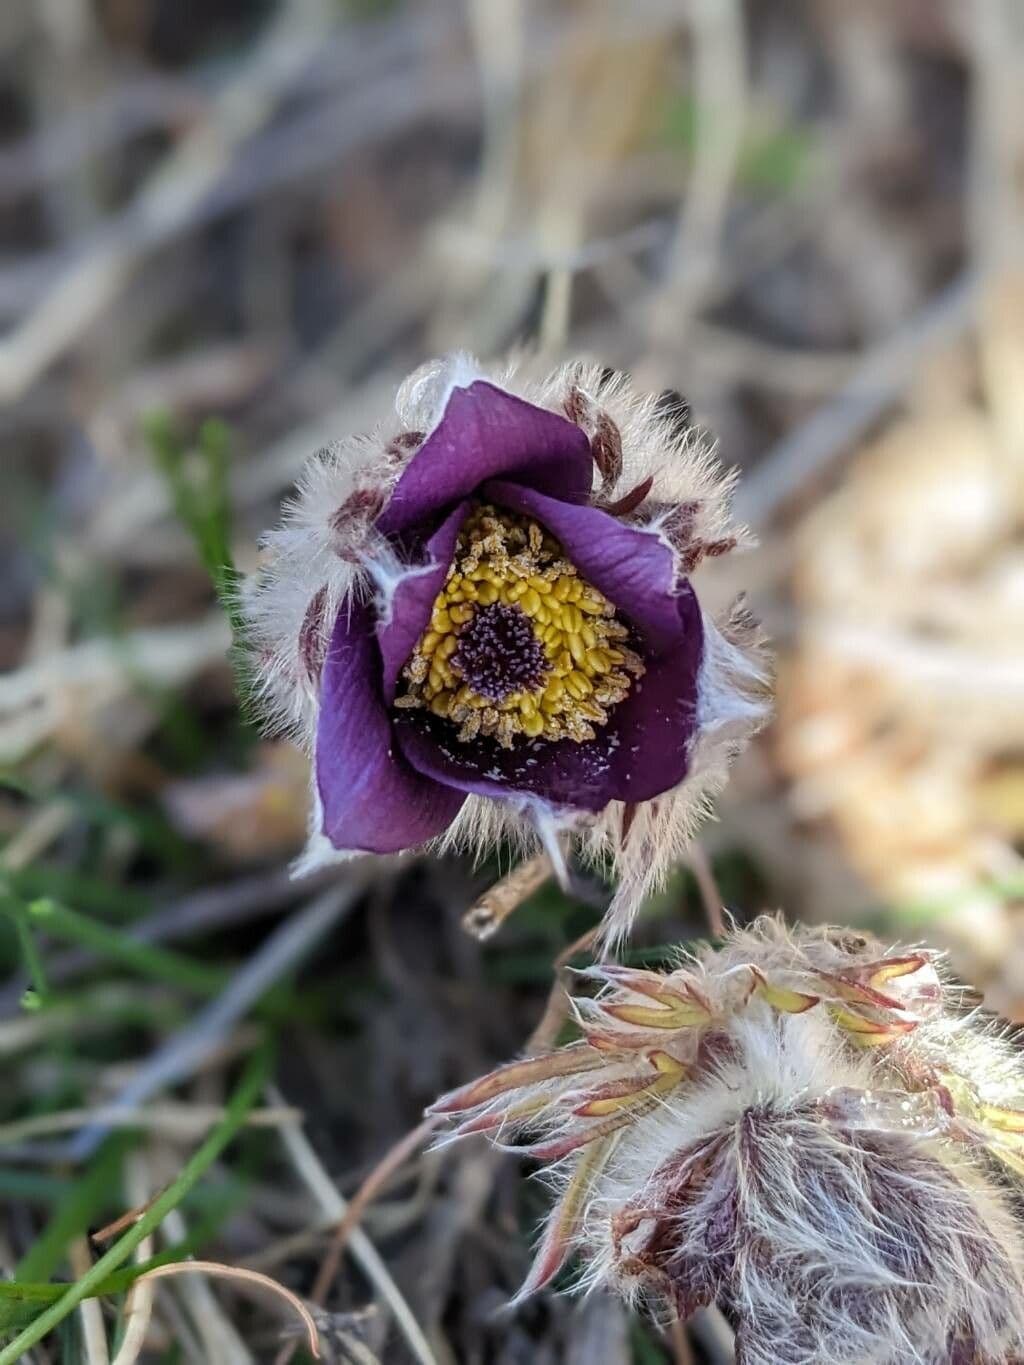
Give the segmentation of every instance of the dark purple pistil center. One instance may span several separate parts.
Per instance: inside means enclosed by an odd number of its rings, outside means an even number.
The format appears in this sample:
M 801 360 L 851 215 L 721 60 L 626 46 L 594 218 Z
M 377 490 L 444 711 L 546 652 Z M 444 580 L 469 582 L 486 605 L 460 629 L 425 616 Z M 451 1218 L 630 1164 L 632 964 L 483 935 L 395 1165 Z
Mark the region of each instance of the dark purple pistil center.
M 546 656 L 528 616 L 519 607 L 497 603 L 477 609 L 472 619 L 461 632 L 458 645 L 451 658 L 452 667 L 477 694 L 496 703 L 514 693 L 534 691 L 542 683 L 548 671 Z

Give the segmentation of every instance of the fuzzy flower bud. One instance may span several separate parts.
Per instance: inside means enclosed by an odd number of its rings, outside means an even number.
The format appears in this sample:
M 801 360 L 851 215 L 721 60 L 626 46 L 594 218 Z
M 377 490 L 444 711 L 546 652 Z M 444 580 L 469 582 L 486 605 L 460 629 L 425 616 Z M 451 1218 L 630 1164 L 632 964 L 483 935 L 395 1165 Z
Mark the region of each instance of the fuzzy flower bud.
M 688 577 L 704 558 L 724 554 L 743 538 L 727 514 L 731 487 L 694 431 L 654 399 L 636 396 L 624 380 L 576 363 L 535 384 L 514 371 L 488 378 L 464 355 L 418 370 L 398 392 L 396 417 L 374 434 L 323 450 L 308 464 L 283 526 L 266 538 L 267 561 L 243 590 L 259 694 L 273 723 L 290 730 L 314 756 L 314 793 L 307 865 L 355 851 L 389 853 L 433 842 L 482 850 L 509 836 L 526 848 L 540 840 L 559 865 L 563 831 L 592 859 L 611 859 L 619 883 L 610 932 L 622 933 L 641 898 L 658 884 L 683 849 L 697 815 L 724 780 L 729 758 L 765 717 L 764 674 L 754 627 L 741 607 L 717 622 L 703 611 Z
M 555 1052 L 513 1063 L 438 1101 L 434 1112 L 453 1116 L 455 1137 L 485 1131 L 500 1145 L 547 1163 L 559 1192 L 522 1297 L 548 1283 L 573 1251 L 582 1259 L 581 1287 L 610 1284 L 630 1300 L 674 1306 L 683 1317 L 714 1301 L 734 1322 L 742 1365 L 804 1364 L 995 1365 L 1024 1356 L 1024 1237 L 1018 1204 L 1024 1165 L 1024 1067 L 1011 1041 L 963 1007 L 962 992 L 942 982 L 933 953 L 895 949 L 834 929 L 786 929 L 780 920 L 766 917 L 665 973 L 602 965 L 582 974 L 600 985 L 595 995 L 573 1001 L 582 1038 Z

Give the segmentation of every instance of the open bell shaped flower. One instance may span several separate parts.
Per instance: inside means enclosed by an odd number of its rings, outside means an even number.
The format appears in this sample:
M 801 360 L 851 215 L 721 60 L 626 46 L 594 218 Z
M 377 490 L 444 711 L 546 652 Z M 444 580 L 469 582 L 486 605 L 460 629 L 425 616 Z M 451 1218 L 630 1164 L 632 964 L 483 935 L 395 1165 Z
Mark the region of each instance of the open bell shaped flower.
M 593 859 L 611 858 L 618 885 L 610 923 L 617 934 L 684 848 L 696 816 L 723 781 L 729 759 L 765 716 L 764 669 L 755 629 L 741 605 L 716 623 L 702 609 L 688 577 L 704 557 L 724 554 L 743 539 L 728 517 L 730 487 L 696 433 L 663 403 L 635 395 L 624 380 L 575 364 L 535 384 L 513 371 L 491 378 L 464 355 L 423 367 L 399 390 L 396 418 L 378 433 L 324 450 L 309 463 L 282 527 L 266 538 L 267 562 L 244 588 L 258 686 L 271 717 L 290 726 L 313 755 L 314 795 L 307 865 L 352 852 L 391 853 L 433 842 L 485 850 L 499 837 L 544 844 L 559 868 L 566 833 Z
M 779 919 L 765 917 L 662 973 L 603 965 L 582 974 L 597 990 L 574 1001 L 580 1038 L 553 1052 L 513 1062 L 439 1100 L 433 1110 L 450 1123 L 448 1140 L 486 1133 L 496 1144 L 538 1160 L 558 1192 L 521 1298 L 549 1283 L 573 1252 L 581 1259 L 578 1287 L 608 1286 L 655 1311 L 668 1304 L 682 1317 L 716 1302 L 737 1329 L 737 1359 L 748 1365 L 774 1365 L 779 1359 L 817 1365 L 995 1365 L 1024 1358 L 1024 1062 L 1005 1032 L 966 1007 L 965 992 L 944 982 L 933 953 L 890 947 L 843 930 L 786 928 Z

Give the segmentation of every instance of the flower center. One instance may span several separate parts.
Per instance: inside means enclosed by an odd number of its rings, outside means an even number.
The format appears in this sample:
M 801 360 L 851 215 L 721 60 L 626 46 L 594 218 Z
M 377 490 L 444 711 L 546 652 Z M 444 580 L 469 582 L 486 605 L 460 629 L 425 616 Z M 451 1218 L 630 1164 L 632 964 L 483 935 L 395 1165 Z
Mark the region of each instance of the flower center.
M 595 738 L 594 726 L 607 724 L 610 710 L 626 696 L 633 681 L 645 671 L 639 656 L 628 647 L 629 629 L 616 618 L 614 607 L 565 557 L 560 543 L 529 518 L 482 504 L 469 515 L 460 533 L 445 585 L 435 600 L 431 620 L 402 672 L 405 688 L 394 704 L 403 708 L 424 707 L 458 726 L 457 739 L 467 743 L 483 733 L 509 749 L 517 736 L 583 742 Z
M 503 702 L 514 693 L 533 691 L 544 681 L 549 670 L 543 647 L 526 613 L 517 605 L 507 605 L 499 601 L 476 609 L 471 620 L 458 634 L 458 644 L 451 656 L 451 670 L 479 695 L 495 702 Z

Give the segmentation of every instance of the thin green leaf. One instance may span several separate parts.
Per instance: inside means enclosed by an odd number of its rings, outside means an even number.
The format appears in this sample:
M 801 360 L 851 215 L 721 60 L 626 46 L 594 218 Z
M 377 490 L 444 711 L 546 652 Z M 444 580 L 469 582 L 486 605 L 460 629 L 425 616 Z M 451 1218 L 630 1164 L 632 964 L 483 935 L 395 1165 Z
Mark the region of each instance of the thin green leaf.
M 169 1212 L 177 1206 L 236 1135 L 256 1102 L 270 1074 L 271 1051 L 268 1045 L 253 1054 L 229 1103 L 224 1117 L 186 1164 L 178 1176 L 157 1198 L 133 1226 L 75 1283 L 0 1352 L 0 1365 L 17 1365 L 26 1351 L 55 1329 L 84 1299 L 93 1295 L 110 1274 L 121 1266 L 147 1237 L 157 1229 Z
M 28 910 L 31 921 L 50 935 L 90 949 L 99 955 L 146 976 L 205 995 L 214 994 L 223 988 L 226 978 L 224 970 L 194 960 L 183 954 L 135 939 L 120 931 L 98 922 L 51 899 L 33 901 Z
M 0 879 L 0 910 L 10 918 L 14 926 L 25 968 L 31 983 L 31 992 L 27 992 L 23 1002 L 26 1008 L 38 1009 L 46 1006 L 52 1000 L 52 993 L 45 970 L 42 958 L 35 940 L 28 907 L 8 887 L 5 879 Z

